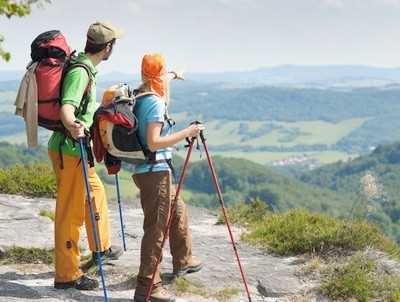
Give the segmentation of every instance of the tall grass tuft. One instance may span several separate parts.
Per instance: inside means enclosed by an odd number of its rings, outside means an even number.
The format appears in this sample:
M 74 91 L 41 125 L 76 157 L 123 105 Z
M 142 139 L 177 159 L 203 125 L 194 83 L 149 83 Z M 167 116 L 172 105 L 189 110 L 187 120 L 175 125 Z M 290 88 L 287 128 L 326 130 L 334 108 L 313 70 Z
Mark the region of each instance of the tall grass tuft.
M 54 175 L 48 164 L 33 164 L 35 165 L 24 166 L 18 165 L 11 167 L 0 169 L 0 192 L 8 194 L 20 194 L 35 197 L 55 197 L 56 183 Z

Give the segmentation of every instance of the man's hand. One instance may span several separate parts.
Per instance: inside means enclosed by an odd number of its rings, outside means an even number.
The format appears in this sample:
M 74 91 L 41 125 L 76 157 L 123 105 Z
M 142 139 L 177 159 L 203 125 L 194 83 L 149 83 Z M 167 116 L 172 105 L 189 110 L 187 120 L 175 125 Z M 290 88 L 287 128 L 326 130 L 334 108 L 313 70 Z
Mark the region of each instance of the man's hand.
M 71 135 L 75 140 L 78 140 L 80 138 L 85 137 L 85 126 L 82 124 L 78 122 L 76 122 L 69 124 L 67 127 L 67 129 Z
M 65 127 L 69 132 L 73 138 L 77 140 L 78 139 L 85 136 L 84 132 L 85 128 L 83 124 L 76 120 L 76 118 L 74 114 L 75 108 L 73 105 L 69 104 L 63 104 L 61 108 L 60 116 L 63 123 Z

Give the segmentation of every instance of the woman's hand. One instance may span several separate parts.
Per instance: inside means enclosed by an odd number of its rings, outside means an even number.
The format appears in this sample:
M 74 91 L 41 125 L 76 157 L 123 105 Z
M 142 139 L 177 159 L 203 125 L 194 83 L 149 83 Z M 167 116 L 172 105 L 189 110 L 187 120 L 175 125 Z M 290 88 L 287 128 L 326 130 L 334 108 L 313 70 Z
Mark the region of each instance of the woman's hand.
M 184 80 L 184 76 L 183 73 L 185 73 L 181 70 L 172 70 L 168 72 L 171 76 L 171 80 Z
M 205 129 L 205 126 L 202 124 L 193 124 L 186 128 L 178 132 L 165 136 L 160 135 L 162 127 L 162 123 L 157 122 L 148 124 L 147 137 L 147 143 L 150 150 L 152 152 L 156 151 L 160 149 L 172 146 L 188 137 L 195 137 L 199 135 L 201 131 Z
M 195 137 L 199 135 L 201 131 L 205 130 L 205 126 L 202 124 L 193 124 L 186 128 L 187 134 L 188 132 L 187 137 Z

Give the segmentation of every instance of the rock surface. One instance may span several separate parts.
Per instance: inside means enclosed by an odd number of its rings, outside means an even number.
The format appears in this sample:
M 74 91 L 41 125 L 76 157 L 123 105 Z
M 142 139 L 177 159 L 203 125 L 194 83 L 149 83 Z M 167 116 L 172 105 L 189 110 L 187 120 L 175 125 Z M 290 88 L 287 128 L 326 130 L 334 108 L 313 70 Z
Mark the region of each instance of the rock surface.
M 190 224 L 193 236 L 193 249 L 195 256 L 203 261 L 204 267 L 200 272 L 186 276 L 189 282 L 213 292 L 226 288 L 238 288 L 240 293 L 229 301 L 248 301 L 245 294 L 238 267 L 225 225 L 215 225 L 216 217 L 204 209 L 190 207 Z M 303 299 L 297 300 L 295 297 L 308 289 L 311 285 L 296 276 L 296 271 L 302 266 L 302 261 L 297 258 L 281 258 L 272 256 L 239 241 L 241 229 L 233 226 L 234 234 L 242 263 L 247 275 L 253 301 L 312 301 Z M 0 195 L 0 246 L 7 247 L 13 246 L 53 248 L 53 223 L 49 218 L 38 216 L 41 209 L 54 210 L 55 201 L 51 199 L 32 199 L 19 196 Z M 53 289 L 53 267 L 45 265 L 2 265 L 0 269 L 0 301 L 103 301 L 102 290 L 83 292 L 72 290 L 61 291 Z M 128 251 L 117 261 L 113 261 L 111 265 L 106 265 L 106 277 L 109 294 L 109 301 L 117 302 L 132 301 L 134 290 L 134 277 L 138 270 L 143 217 L 141 209 L 133 202 L 124 202 L 123 207 Z M 110 218 L 112 226 L 112 244 L 122 246 L 117 203 L 110 202 Z M 171 258 L 167 247 L 164 252 L 162 267 L 162 273 L 170 273 L 172 269 Z M 195 295 L 179 296 L 180 301 L 218 301 L 214 298 L 205 298 Z M 83 230 L 82 246 L 87 246 Z

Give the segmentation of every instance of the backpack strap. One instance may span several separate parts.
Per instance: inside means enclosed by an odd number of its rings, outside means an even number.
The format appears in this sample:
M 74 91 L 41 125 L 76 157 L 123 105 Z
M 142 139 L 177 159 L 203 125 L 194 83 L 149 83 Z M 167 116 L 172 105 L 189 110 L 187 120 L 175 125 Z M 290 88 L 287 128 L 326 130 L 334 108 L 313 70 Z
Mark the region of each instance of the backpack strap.
M 82 63 L 72 63 L 72 64 L 68 66 L 66 72 L 65 70 L 65 74 L 66 74 L 73 69 L 78 68 L 82 68 L 87 72 L 89 80 L 81 100 L 80 105 L 76 110 L 76 114 L 79 113 L 83 115 L 87 112 L 88 105 L 89 101 L 88 96 L 92 87 L 93 83 L 93 77 L 91 72 L 88 66 Z
M 160 97 L 157 93 L 153 92 L 139 92 L 138 90 L 134 90 L 133 93 L 135 99 L 138 99 L 145 96 L 152 95 L 159 97 Z M 165 101 L 166 109 L 164 115 L 164 121 L 166 121 L 171 127 L 174 126 L 175 126 L 176 122 L 169 116 L 168 109 L 166 102 Z
M 163 163 L 167 163 L 171 171 L 174 180 L 176 184 L 177 182 L 176 172 L 175 170 L 172 163 L 172 159 L 164 159 L 158 160 L 156 159 L 156 155 L 157 151 L 153 152 L 152 153 L 149 149 L 145 149 L 143 145 L 140 141 L 138 134 L 137 137 L 138 141 L 142 148 L 144 154 L 146 158 L 146 163 L 151 165 L 150 172 L 153 172 L 153 169 L 156 164 Z M 175 121 L 169 116 L 168 111 L 167 103 L 165 103 L 164 124 L 166 121 L 171 128 L 175 125 Z M 133 94 L 134 94 L 135 98 L 138 99 L 145 96 L 152 95 L 159 97 L 158 93 L 152 92 L 139 92 L 138 90 L 134 90 Z M 163 126 L 160 131 L 161 132 L 162 132 L 164 125 Z
M 75 112 L 75 117 L 79 113 L 86 114 L 89 101 L 88 95 L 92 87 L 93 79 L 90 71 L 88 66 L 82 63 L 72 63 L 67 67 L 63 73 L 62 77 L 62 81 L 60 87 L 60 103 L 62 98 L 62 85 L 66 74 L 73 69 L 81 67 L 87 72 L 89 80 L 79 105 Z M 64 163 L 62 151 L 62 148 L 68 136 L 66 129 L 63 133 L 64 135 L 64 139 L 62 139 L 59 145 L 60 168 L 63 169 L 64 167 Z M 87 152 L 88 156 L 88 160 L 90 167 L 94 167 L 94 162 L 91 150 L 92 149 L 88 150 L 88 144 L 86 144 Z

